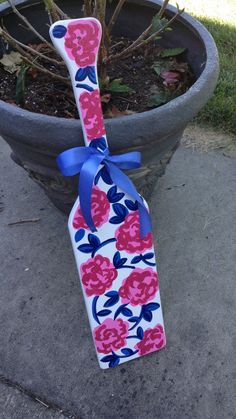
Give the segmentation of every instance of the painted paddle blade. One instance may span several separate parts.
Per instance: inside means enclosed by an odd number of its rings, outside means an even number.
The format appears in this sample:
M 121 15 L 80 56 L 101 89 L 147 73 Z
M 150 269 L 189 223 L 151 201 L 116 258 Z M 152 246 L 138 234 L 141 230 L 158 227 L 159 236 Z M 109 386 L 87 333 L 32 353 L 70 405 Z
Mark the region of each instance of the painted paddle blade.
M 102 163 L 98 168 L 94 181 L 91 200 L 91 211 L 96 231 L 91 232 L 83 216 L 80 202 L 84 197 L 77 198 L 69 217 L 68 225 L 95 346 L 100 367 L 109 368 L 158 350 L 164 347 L 166 343 L 153 243 L 153 237 L 151 232 L 141 239 L 140 232 L 140 218 L 137 201 L 114 183 L 106 165 Z M 50 29 L 51 39 L 68 66 L 83 129 L 85 144 L 103 152 L 107 147 L 107 142 L 101 106 L 96 64 L 101 35 L 101 24 L 94 18 L 57 21 Z

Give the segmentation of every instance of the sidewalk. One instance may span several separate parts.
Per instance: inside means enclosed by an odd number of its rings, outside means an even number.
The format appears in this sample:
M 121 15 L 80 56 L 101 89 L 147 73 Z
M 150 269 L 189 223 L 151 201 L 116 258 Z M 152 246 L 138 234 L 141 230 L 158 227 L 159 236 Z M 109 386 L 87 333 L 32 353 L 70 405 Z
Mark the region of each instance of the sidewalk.
M 34 399 L 23 393 L 16 388 L 12 387 L 5 383 L 0 382 L 0 415 L 1 419 L 53 419 L 66 419 L 69 417 L 62 415 L 58 409 L 53 409 L 46 407 L 47 405 Z
M 80 419 L 191 419 L 234 419 L 236 410 L 235 393 L 236 365 L 235 357 L 236 337 L 235 323 L 236 319 L 236 262 L 236 159 L 227 157 L 220 152 L 202 153 L 181 147 L 175 154 L 165 174 L 157 184 L 151 205 L 158 250 L 160 285 L 167 337 L 167 347 L 162 351 L 107 371 L 99 370 L 89 327 L 66 225 L 66 218 L 52 206 L 40 188 L 32 182 L 23 171 L 10 160 L 8 147 L 0 139 L 0 200 L 3 204 L 3 210 L 0 214 L 0 258 L 1 262 L 0 287 L 0 375 L 52 406 L 53 410 L 40 411 L 43 407 L 21 393 L 14 397 L 14 409 L 8 410 L 6 399 L 11 395 L 12 388 L 5 385 L 0 398 L 0 417 L 4 419 L 66 418 L 72 415 Z M 9 223 L 32 218 L 40 221 L 30 224 L 8 226 Z M 28 407 L 21 411 L 22 403 L 30 403 Z M 65 411 L 64 417 L 53 405 Z

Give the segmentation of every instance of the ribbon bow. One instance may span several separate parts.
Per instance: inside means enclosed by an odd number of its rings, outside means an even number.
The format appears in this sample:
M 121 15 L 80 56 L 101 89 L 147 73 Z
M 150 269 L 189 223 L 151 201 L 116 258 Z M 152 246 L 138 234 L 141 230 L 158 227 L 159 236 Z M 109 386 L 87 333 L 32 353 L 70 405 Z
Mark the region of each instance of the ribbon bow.
M 107 148 L 103 149 L 91 147 L 75 147 L 61 153 L 57 158 L 57 162 L 61 173 L 65 176 L 73 176 L 80 173 L 78 188 L 79 190 L 81 211 L 88 226 L 92 232 L 96 231 L 91 212 L 91 206 L 92 188 L 94 183 L 94 179 L 97 173 L 99 165 L 102 164 L 106 167 L 114 184 L 118 186 L 122 190 L 131 196 L 138 204 L 140 223 L 140 234 L 143 239 L 151 230 L 151 222 L 149 213 L 142 198 L 141 198 L 129 177 L 123 173 L 121 169 L 134 169 L 140 167 L 141 163 L 141 154 L 138 152 L 130 152 L 118 155 L 110 155 Z

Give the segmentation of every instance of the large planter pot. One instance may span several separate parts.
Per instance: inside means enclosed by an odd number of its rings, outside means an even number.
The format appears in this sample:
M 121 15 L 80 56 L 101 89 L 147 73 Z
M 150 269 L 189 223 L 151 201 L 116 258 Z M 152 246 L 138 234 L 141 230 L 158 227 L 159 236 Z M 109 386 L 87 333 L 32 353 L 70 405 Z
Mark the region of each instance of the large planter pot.
M 187 48 L 186 58 L 195 74 L 195 82 L 187 92 L 167 104 L 152 110 L 133 115 L 106 120 L 106 126 L 110 147 L 112 153 L 124 152 L 133 149 L 142 151 L 143 167 L 130 175 L 139 186 L 139 190 L 147 199 L 158 176 L 163 174 L 166 166 L 178 145 L 186 125 L 198 112 L 204 105 L 212 94 L 217 81 L 219 68 L 217 50 L 213 39 L 204 26 L 185 13 L 174 23 L 174 30 L 165 34 L 161 42 L 162 46 L 169 47 L 177 46 Z M 55 158 L 63 150 L 83 144 L 83 139 L 80 121 L 48 116 L 30 112 L 0 101 L 0 133 L 9 144 L 12 150 L 12 157 L 16 163 L 20 164 L 38 184 L 42 186 L 46 193 L 56 206 L 67 213 L 74 202 L 77 191 L 77 180 L 73 178 L 65 178 L 61 176 L 57 168 Z M 149 24 L 152 17 L 157 11 L 161 2 L 150 0 L 136 0 L 127 2 L 119 18 L 119 22 L 115 27 L 115 34 L 135 38 Z M 40 32 L 47 36 L 47 28 L 45 24 L 47 17 L 41 2 L 16 0 L 15 3 Z M 33 35 L 18 25 L 19 21 L 14 13 L 12 13 L 8 3 L 3 3 L 0 7 L 0 16 L 4 16 L 5 25 L 13 35 L 24 42 L 34 42 Z M 66 0 L 61 2 L 66 11 L 73 17 L 77 17 L 81 10 L 80 1 L 76 0 Z M 168 15 L 172 16 L 175 11 L 173 7 L 168 7 Z

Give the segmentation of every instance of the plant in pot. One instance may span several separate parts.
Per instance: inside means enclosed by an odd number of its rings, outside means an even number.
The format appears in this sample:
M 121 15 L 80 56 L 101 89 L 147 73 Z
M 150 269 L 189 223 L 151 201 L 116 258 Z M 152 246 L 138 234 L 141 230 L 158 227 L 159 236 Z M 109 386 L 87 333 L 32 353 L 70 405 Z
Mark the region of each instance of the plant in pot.
M 83 144 L 81 125 L 78 121 L 67 72 L 64 64 L 48 40 L 48 24 L 61 18 L 93 15 L 99 19 L 103 27 L 103 35 L 99 59 L 99 76 L 107 130 L 112 139 L 111 152 L 118 152 L 139 149 L 143 156 L 143 167 L 132 174 L 133 180 L 139 184 L 139 189 L 147 198 L 156 180 L 164 171 L 167 163 L 178 145 L 185 126 L 207 101 L 214 89 L 218 74 L 218 55 L 213 39 L 203 26 L 177 8 L 170 7 L 167 0 L 163 2 L 136 0 L 120 0 L 115 2 L 86 0 L 82 2 L 76 0 L 62 1 L 44 0 L 37 3 L 29 0 L 10 0 L 0 6 L 1 23 L 1 57 L 0 79 L 3 83 L 1 109 L 0 132 L 12 149 L 12 156 L 15 161 L 27 170 L 31 177 L 41 185 L 55 205 L 64 211 L 68 211 L 73 203 L 77 192 L 76 179 L 62 178 L 56 166 L 55 157 L 63 150 Z M 78 65 L 83 54 L 83 39 L 73 33 L 66 39 L 71 48 L 78 48 Z M 93 77 L 92 69 L 87 66 L 88 75 L 81 69 L 78 75 L 78 83 L 84 83 L 86 76 Z M 59 29 L 58 37 L 63 36 Z

